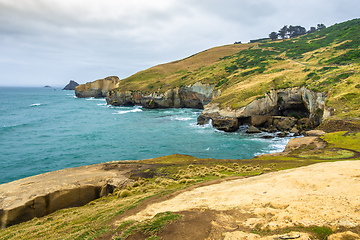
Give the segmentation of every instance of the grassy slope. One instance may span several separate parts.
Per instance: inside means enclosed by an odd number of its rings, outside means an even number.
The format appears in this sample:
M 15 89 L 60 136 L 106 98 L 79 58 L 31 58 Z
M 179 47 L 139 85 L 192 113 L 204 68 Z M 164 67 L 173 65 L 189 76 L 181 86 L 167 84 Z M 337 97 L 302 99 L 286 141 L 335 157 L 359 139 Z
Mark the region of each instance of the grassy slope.
M 257 98 L 261 97 L 271 89 L 279 89 L 298 86 L 304 86 L 315 91 L 328 92 L 330 97 L 327 102 L 327 106 L 335 108 L 338 117 L 360 117 L 360 104 L 358 100 L 360 96 L 360 19 L 354 20 L 335 25 L 321 31 L 292 39 L 265 42 L 253 44 L 237 44 L 213 48 L 194 55 L 185 59 L 153 67 L 135 74 L 123 80 L 119 90 L 139 90 L 143 92 L 163 92 L 174 87 L 185 86 L 200 81 L 204 83 L 214 84 L 222 92 L 221 96 L 213 101 L 221 104 L 222 107 L 241 108 Z
M 360 133 L 337 132 L 327 134 L 321 138 L 328 144 L 325 148 L 316 151 L 311 145 L 295 151 L 285 156 L 272 156 L 266 155 L 248 160 L 229 160 L 201 159 L 190 156 L 180 155 L 175 155 L 146 160 L 142 160 L 153 166 L 146 170 L 138 172 L 138 176 L 150 171 L 155 175 L 151 178 L 138 180 L 134 186 L 125 190 L 115 192 L 114 194 L 94 201 L 82 207 L 66 209 L 61 210 L 42 218 L 36 218 L 32 220 L 0 231 L 0 239 L 95 239 L 100 236 L 112 236 L 116 239 L 124 239 L 129 235 L 141 232 L 149 237 L 154 235 L 153 239 L 159 239 L 155 236 L 164 225 L 182 216 L 169 213 L 160 214 L 148 221 L 139 223 L 134 221 L 124 222 L 118 221 L 132 209 L 151 199 L 155 200 L 170 193 L 186 188 L 194 184 L 222 178 L 238 176 L 252 176 L 269 172 L 309 165 L 320 162 L 346 160 L 344 159 L 360 160 L 359 150 Z M 272 234 L 270 231 L 264 234 Z M 312 231 L 310 228 L 305 231 Z

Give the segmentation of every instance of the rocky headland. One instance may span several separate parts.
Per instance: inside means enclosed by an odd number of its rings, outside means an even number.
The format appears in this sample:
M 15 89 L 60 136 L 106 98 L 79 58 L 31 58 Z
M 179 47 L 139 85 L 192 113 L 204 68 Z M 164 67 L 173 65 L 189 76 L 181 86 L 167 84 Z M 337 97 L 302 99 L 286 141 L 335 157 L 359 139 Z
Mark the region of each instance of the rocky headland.
M 144 94 L 139 91 L 123 91 L 120 89 L 115 89 L 109 92 L 108 96 L 106 98 L 107 103 L 116 106 L 132 106 L 136 105 L 141 106 L 145 108 L 192 108 L 203 109 L 205 105 L 206 105 L 212 101 L 212 99 L 219 95 L 219 91 L 214 90 L 214 85 L 204 84 L 200 82 L 196 82 L 195 84 L 183 87 L 179 87 L 172 89 L 168 90 L 163 93 L 156 93 Z
M 105 97 L 107 96 L 109 91 L 114 89 L 118 87 L 120 80 L 117 76 L 110 76 L 108 77 L 84 84 L 79 85 L 74 89 L 75 91 L 75 95 L 79 98 L 86 98 L 91 97 L 100 98 Z
M 322 121 L 334 114 L 334 109 L 326 107 L 325 103 L 328 97 L 326 93 L 320 93 L 309 90 L 304 87 L 300 87 L 276 90 L 271 91 L 258 99 L 253 101 L 246 106 L 236 110 L 231 108 L 220 108 L 219 103 L 212 103 L 213 100 L 220 96 L 221 90 L 215 90 L 215 86 L 198 82 L 192 85 L 168 90 L 163 93 L 156 92 L 145 94 L 139 91 L 124 91 L 113 83 L 113 77 L 109 77 L 102 80 L 98 80 L 94 82 L 81 85 L 75 89 L 76 96 L 87 97 L 105 97 L 108 104 L 115 106 L 140 106 L 151 109 L 162 108 L 191 108 L 204 109 L 197 121 L 200 126 L 211 122 L 212 126 L 218 129 L 227 132 L 237 131 L 241 125 L 248 125 L 253 126 L 262 130 L 272 132 L 277 131 L 288 132 L 299 134 L 306 130 L 312 129 L 320 125 Z M 110 81 L 112 84 L 103 84 Z
M 61 90 L 75 90 L 75 86 L 76 88 L 79 84 L 76 82 L 72 80 L 70 80 L 70 82 Z

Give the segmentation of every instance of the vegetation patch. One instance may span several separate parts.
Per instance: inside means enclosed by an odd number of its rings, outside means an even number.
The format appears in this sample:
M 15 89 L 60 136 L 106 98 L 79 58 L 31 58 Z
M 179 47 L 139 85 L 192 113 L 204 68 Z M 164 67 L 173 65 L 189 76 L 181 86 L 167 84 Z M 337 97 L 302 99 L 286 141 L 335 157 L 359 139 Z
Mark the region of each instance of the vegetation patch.
M 125 239 L 132 235 L 139 234 L 147 236 L 147 239 L 158 239 L 157 234 L 168 224 L 181 218 L 183 216 L 176 214 L 170 212 L 160 213 L 156 215 L 151 219 L 144 221 L 145 222 L 129 221 L 123 222 L 117 229 L 117 234 L 121 236 L 115 237 L 115 239 L 120 240 Z

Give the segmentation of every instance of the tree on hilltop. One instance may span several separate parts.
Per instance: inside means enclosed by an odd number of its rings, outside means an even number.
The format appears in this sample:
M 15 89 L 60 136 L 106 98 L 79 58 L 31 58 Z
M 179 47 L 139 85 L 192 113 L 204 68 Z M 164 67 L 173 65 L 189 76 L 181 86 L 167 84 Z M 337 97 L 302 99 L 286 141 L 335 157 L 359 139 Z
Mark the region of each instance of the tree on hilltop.
M 314 27 L 311 27 L 309 31 L 306 33 L 312 33 L 317 31 L 318 30 Z
M 296 37 L 302 35 L 306 34 L 306 29 L 304 27 L 300 26 L 294 26 L 290 25 L 288 29 L 288 34 L 290 38 Z
M 308 33 L 312 33 L 326 28 L 327 27 L 323 24 L 317 24 L 317 28 L 313 27 L 312 26 L 308 32 L 305 27 L 299 26 L 294 26 L 290 25 L 289 27 L 286 25 L 285 25 L 277 32 L 272 32 L 268 35 L 271 40 L 275 40 L 279 37 L 281 37 L 283 40 L 287 38 L 291 38 L 307 34 Z
M 278 33 L 274 32 L 272 32 L 269 34 L 269 38 L 272 40 L 274 40 L 278 39 Z
M 326 28 L 327 27 L 323 24 L 317 24 L 317 30 L 319 31 Z
M 278 33 L 279 36 L 283 39 L 285 39 L 287 36 L 288 28 L 286 24 L 285 26 L 280 29 Z

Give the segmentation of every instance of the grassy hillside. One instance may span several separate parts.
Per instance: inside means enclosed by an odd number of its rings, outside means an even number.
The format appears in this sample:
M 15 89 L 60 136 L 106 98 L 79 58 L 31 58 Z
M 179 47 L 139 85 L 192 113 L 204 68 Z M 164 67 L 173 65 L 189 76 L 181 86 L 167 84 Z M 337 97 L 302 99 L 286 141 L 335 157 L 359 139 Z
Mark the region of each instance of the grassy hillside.
M 210 49 L 181 60 L 153 67 L 135 74 L 123 80 L 119 91 L 126 90 L 148 92 L 163 92 L 172 88 L 189 85 L 198 81 L 216 85 L 216 88 L 221 90 L 221 96 L 213 101 L 221 104 L 222 107 L 229 107 L 235 109 L 241 108 L 256 99 L 261 97 L 267 92 L 273 89 L 280 89 L 299 86 L 304 86 L 315 91 L 328 92 L 330 97 L 327 102 L 327 106 L 335 108 L 338 117 L 360 117 L 360 104 L 358 100 L 360 96 L 360 79 L 359 75 L 360 63 L 360 19 L 357 19 L 335 25 L 317 32 L 290 39 L 273 41 L 269 40 L 258 43 L 229 45 Z

